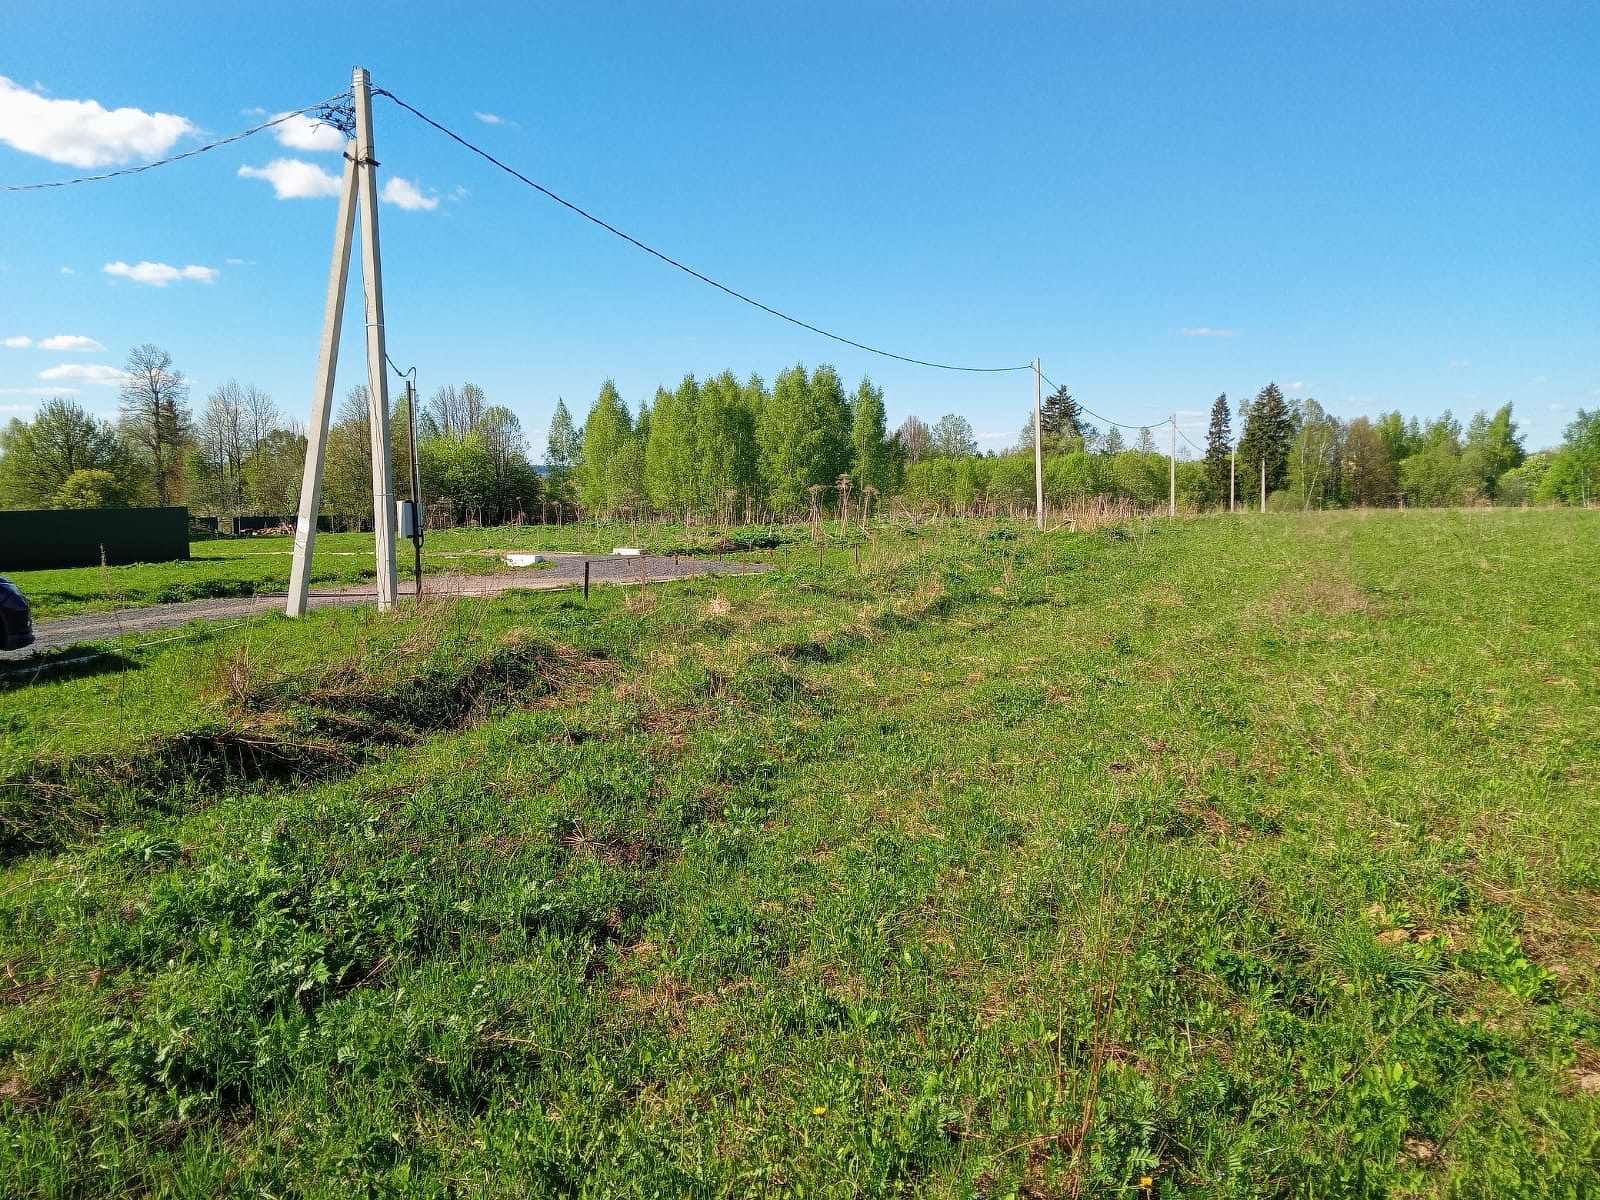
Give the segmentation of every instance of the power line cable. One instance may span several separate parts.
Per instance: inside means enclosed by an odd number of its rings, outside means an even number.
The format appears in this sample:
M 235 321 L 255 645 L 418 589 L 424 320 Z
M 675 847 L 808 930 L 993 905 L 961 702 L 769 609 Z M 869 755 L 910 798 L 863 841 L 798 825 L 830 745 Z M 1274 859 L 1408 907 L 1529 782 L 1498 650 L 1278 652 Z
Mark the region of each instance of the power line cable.
M 1074 398 L 1074 402 L 1081 412 L 1106 424 L 1133 431 L 1139 431 L 1147 429 L 1153 429 L 1158 425 L 1168 423 L 1164 420 L 1144 425 L 1133 425 L 1111 420 L 1089 409 Z M 1196 445 L 1180 427 L 1177 435 L 1195 449 L 1203 453 L 1202 448 Z M 1061 387 L 1040 371 L 1040 378 L 1053 388 Z
M 349 97 L 350 92 L 344 92 L 324 100 L 278 116 L 238 133 L 162 159 L 97 175 L 29 184 L 0 184 L 0 192 L 22 192 L 58 188 L 134 175 L 190 158 L 214 149 L 236 142 L 283 123 L 294 117 L 306 114 L 316 110 L 336 110 L 340 101 Z M 340 129 L 337 119 L 327 122 Z
M 1133 431 L 1138 431 L 1154 427 L 1149 425 L 1133 425 L 1115 421 L 1105 417 L 1089 409 L 1074 398 L 1075 403 L 1080 411 L 1106 424 Z M 1041 371 L 1039 377 L 1053 388 L 1058 389 L 1064 386 L 1057 384 Z
M 1014 366 L 984 367 L 963 366 L 924 360 L 883 350 L 829 331 L 776 309 L 706 275 L 635 238 L 533 180 L 385 89 L 373 88 L 374 95 L 384 96 L 422 121 L 496 167 L 585 219 L 671 266 L 732 297 L 784 321 L 829 339 L 881 357 L 937 369 L 970 373 L 1007 373 L 1033 369 L 1031 362 Z

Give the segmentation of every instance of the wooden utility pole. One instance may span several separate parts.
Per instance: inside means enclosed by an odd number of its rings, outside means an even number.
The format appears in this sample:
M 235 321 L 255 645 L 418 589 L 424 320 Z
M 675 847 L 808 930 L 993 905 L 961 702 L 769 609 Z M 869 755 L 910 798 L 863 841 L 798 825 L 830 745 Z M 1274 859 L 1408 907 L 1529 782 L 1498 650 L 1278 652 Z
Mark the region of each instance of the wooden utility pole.
M 1230 513 L 1234 513 L 1236 509 L 1236 466 L 1237 452 L 1236 448 L 1230 451 Z
M 1033 363 L 1035 378 L 1035 457 L 1036 483 L 1036 517 L 1038 530 L 1042 532 L 1045 528 L 1044 495 L 1042 473 L 1042 412 L 1040 359 L 1036 357 Z
M 1266 467 L 1264 456 L 1260 466 L 1260 510 L 1263 515 L 1266 511 L 1267 494 Z
M 353 71 L 352 92 L 356 134 L 347 147 L 319 363 L 286 610 L 289 616 L 302 616 L 306 610 L 337 359 L 356 208 L 360 206 L 363 277 L 365 300 L 378 608 L 383 612 L 394 609 L 397 590 L 394 485 L 390 448 L 390 424 L 378 218 L 378 205 L 369 72 L 359 67 Z
M 1171 417 L 1171 446 L 1169 462 L 1169 517 L 1175 517 L 1176 511 L 1176 446 L 1177 438 L 1176 417 L 1175 412 Z

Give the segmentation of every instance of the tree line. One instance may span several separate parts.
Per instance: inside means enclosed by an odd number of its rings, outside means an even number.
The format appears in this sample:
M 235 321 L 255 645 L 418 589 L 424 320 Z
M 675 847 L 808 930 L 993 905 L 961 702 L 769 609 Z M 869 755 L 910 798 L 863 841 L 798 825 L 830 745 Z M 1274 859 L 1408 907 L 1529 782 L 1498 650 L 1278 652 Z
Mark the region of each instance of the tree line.
M 834 368 L 796 366 L 779 373 L 769 389 L 758 375 L 742 382 L 729 370 L 703 382 L 688 374 L 673 391 L 659 387 L 652 401 L 632 411 L 611 381 L 605 382 L 578 432 L 563 401 L 558 401 L 546 457 L 551 491 L 596 516 L 653 511 L 694 519 L 751 520 L 820 514 L 824 507 L 841 510 L 851 497 L 868 512 L 875 501 L 899 491 L 907 455 L 900 438 L 887 436 L 883 392 L 866 377 L 849 393 Z
M 1178 505 L 1195 510 L 1258 506 L 1263 483 L 1274 510 L 1355 506 L 1444 506 L 1474 503 L 1590 503 L 1600 482 L 1600 412 L 1579 411 L 1558 450 L 1527 453 L 1510 405 L 1474 414 L 1465 426 L 1448 411 L 1428 422 L 1391 412 L 1346 420 L 1329 415 L 1314 399 L 1291 400 L 1273 383 L 1233 409 L 1224 393 L 1213 402 L 1205 445 L 1198 457 L 1182 457 L 1175 468 Z M 1158 449 L 1152 429 L 1130 430 L 1132 445 L 1117 425 L 1099 432 L 1063 386 L 1044 400 L 1040 414 L 1046 503 L 1058 506 L 1101 498 L 1147 508 L 1166 503 L 1173 482 L 1168 454 Z M 982 458 L 937 456 L 907 469 L 905 500 L 949 512 L 1023 512 L 1033 506 L 1033 422 L 1031 413 L 1014 450 Z
M 1274 383 L 1238 407 L 1244 428 L 1235 448 L 1229 441 L 1229 405 L 1225 394 L 1213 403 L 1204 458 L 1207 490 L 1213 501 L 1222 497 L 1232 450 L 1237 452 L 1239 493 L 1254 495 L 1262 480 L 1277 506 L 1296 508 L 1403 505 L 1444 506 L 1474 503 L 1587 502 L 1586 481 L 1600 464 L 1595 427 L 1597 415 L 1580 411 L 1559 450 L 1528 455 L 1510 404 L 1473 414 L 1465 426 L 1448 410 L 1429 422 L 1395 411 L 1347 420 L 1329 415 L 1313 398 L 1288 402 Z
M 1012 449 L 984 455 L 966 418 L 949 413 L 930 426 L 914 414 L 889 433 L 882 390 L 865 377 L 850 391 L 830 365 L 780 371 L 770 387 L 756 374 L 741 382 L 730 370 L 703 381 L 691 375 L 632 410 L 608 380 L 579 426 L 559 399 L 547 437 L 544 472 L 534 465 L 518 416 L 470 383 L 440 387 L 418 405 L 415 425 L 423 494 L 433 526 L 648 514 L 727 522 L 863 513 L 891 504 L 951 513 L 1030 513 L 1034 503 L 1032 412 Z M 1176 464 L 1177 500 L 1189 510 L 1256 504 L 1263 479 L 1273 508 L 1498 503 L 1591 503 L 1600 487 L 1600 412 L 1579 411 L 1558 450 L 1527 454 L 1509 404 L 1461 422 L 1448 412 L 1426 422 L 1394 412 L 1344 421 L 1270 383 L 1234 409 L 1224 394 L 1214 401 L 1203 451 Z M 230 380 L 209 392 L 196 416 L 190 404 L 190 384 L 166 351 L 147 343 L 129 352 L 116 423 L 96 420 L 69 398 L 51 398 L 29 422 L 14 417 L 0 433 L 0 506 L 65 507 L 186 503 L 199 514 L 292 516 L 297 509 L 307 438 L 260 388 Z M 1099 498 L 1148 508 L 1167 501 L 1170 465 L 1151 429 L 1095 428 L 1065 386 L 1042 402 L 1040 438 L 1046 500 L 1055 507 Z M 370 521 L 372 509 L 370 407 L 365 385 L 345 395 L 330 428 L 321 511 L 346 528 Z M 408 495 L 410 414 L 403 398 L 393 408 L 390 445 L 398 495 Z
M 197 414 L 190 402 L 190 382 L 165 350 L 148 343 L 129 351 L 115 423 L 92 417 L 69 397 L 45 400 L 30 422 L 14 417 L 0 433 L 0 507 L 28 508 L 187 504 L 195 515 L 226 517 L 261 515 L 291 519 L 298 509 L 307 441 L 303 428 L 283 420 L 271 396 L 258 387 L 229 380 L 209 392 Z M 423 488 L 434 524 L 523 520 L 540 507 L 545 492 L 517 417 L 508 408 L 488 404 L 481 388 L 469 384 L 439 388 L 417 408 L 418 455 Z M 325 466 L 322 511 L 344 527 L 361 526 L 372 519 L 370 408 L 367 388 L 360 384 L 346 394 L 330 427 Z M 409 494 L 409 413 L 402 399 L 391 416 L 391 453 L 398 495 Z
M 92 417 L 68 397 L 46 399 L 30 422 L 14 417 L 0 433 L 0 506 L 22 508 L 71 508 L 186 503 L 196 512 L 221 515 L 294 512 L 305 450 L 304 431 L 282 419 L 272 398 L 260 388 L 230 380 L 208 394 L 197 418 L 190 405 L 190 382 L 165 350 L 147 343 L 129 351 L 116 423 Z

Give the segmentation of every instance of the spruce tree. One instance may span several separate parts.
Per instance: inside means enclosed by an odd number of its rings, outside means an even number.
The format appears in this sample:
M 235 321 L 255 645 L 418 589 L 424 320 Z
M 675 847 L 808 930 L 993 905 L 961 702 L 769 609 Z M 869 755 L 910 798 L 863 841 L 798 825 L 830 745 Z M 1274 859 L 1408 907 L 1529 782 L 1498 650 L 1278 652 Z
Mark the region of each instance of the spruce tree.
M 1225 392 L 1217 398 L 1212 407 L 1204 462 L 1207 479 L 1214 499 L 1220 504 L 1230 493 L 1230 457 L 1232 449 L 1229 405 Z
M 1079 406 L 1064 384 L 1042 400 L 1039 422 L 1043 433 L 1042 447 L 1047 453 L 1067 453 L 1078 448 L 1086 435 Z
M 1295 422 L 1281 391 L 1275 383 L 1270 383 L 1257 394 L 1249 409 L 1239 447 L 1241 474 L 1253 480 L 1259 480 L 1261 465 L 1265 462 L 1267 487 L 1269 491 L 1279 490 L 1286 483 L 1290 449 L 1296 433 Z

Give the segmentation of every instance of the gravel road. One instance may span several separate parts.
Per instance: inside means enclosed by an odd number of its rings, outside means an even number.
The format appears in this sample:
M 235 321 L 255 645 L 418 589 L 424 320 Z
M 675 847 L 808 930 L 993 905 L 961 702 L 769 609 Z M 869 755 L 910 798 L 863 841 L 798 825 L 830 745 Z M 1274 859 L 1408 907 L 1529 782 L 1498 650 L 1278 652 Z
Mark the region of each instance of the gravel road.
M 283 608 L 285 594 L 273 593 L 244 598 L 198 600 L 105 612 L 34 622 L 35 645 L 20 651 L 0 652 L 0 662 L 22 661 L 36 653 L 133 634 L 165 630 L 199 620 L 236 620 Z M 641 576 L 641 557 L 556 552 L 544 554 L 550 564 L 487 575 L 440 574 L 423 577 L 424 596 L 493 596 L 512 589 L 555 590 L 582 585 L 585 561 L 589 562 L 591 583 L 639 584 Z M 745 574 L 770 570 L 770 563 L 646 556 L 642 558 L 645 579 L 651 583 L 708 574 Z M 310 592 L 310 606 L 375 604 L 375 585 L 365 584 Z M 412 581 L 403 571 L 400 586 L 402 603 L 411 600 Z

